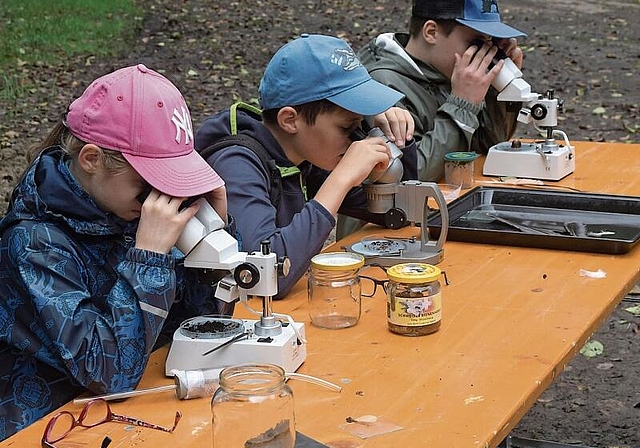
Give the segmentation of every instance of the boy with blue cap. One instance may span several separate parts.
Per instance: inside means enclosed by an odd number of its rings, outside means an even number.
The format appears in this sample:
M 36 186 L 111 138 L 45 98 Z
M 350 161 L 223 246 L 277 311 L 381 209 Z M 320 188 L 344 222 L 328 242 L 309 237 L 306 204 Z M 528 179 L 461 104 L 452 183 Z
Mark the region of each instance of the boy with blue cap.
M 402 98 L 402 94 L 373 80 L 346 42 L 334 37 L 319 35 L 302 35 L 277 51 L 267 66 L 259 87 L 261 110 L 246 106 L 221 112 L 207 119 L 196 135 L 196 149 L 203 150 L 221 139 L 236 135 L 257 141 L 274 161 L 281 175 L 282 193 L 275 205 L 270 196 L 271 181 L 270 174 L 258 155 L 246 145 L 236 144 L 204 156 L 225 181 L 230 213 L 234 216 L 244 251 L 259 250 L 261 240 L 270 240 L 272 251 L 291 260 L 291 269 L 288 276 L 279 280 L 279 298 L 284 296 L 308 269 L 311 257 L 320 251 L 334 226 L 337 211 L 365 217 L 375 222 L 375 216 L 361 215 L 367 205 L 364 193 L 358 187 L 373 171 L 382 173 L 387 167 L 391 152 L 382 138 L 370 138 L 353 142 L 349 136 L 360 127 L 364 117 L 376 116 L 374 121 L 400 148 L 411 138 L 413 123 L 409 113 L 393 106 Z M 405 178 L 415 177 L 415 143 L 404 148 Z
M 425 181 L 439 181 L 444 173 L 444 154 L 455 151 L 471 151 L 485 153 L 490 146 L 509 139 L 516 130 L 518 106 L 496 101 L 498 92 L 490 85 L 504 64 L 502 60 L 489 70 L 493 58 L 500 48 L 521 69 L 524 54 L 517 45 L 516 37 L 525 36 L 522 32 L 502 23 L 497 0 L 413 0 L 410 33 L 387 33 L 379 35 L 358 52 L 358 56 L 374 79 L 401 92 L 406 96 L 397 104 L 410 111 L 415 121 L 415 136 L 418 143 L 418 165 L 419 179 Z

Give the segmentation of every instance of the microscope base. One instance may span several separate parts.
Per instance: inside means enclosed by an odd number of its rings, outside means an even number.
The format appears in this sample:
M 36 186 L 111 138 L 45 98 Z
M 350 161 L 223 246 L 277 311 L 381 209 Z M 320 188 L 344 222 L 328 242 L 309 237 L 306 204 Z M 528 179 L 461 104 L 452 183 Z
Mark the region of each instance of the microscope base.
M 513 148 L 511 142 L 502 142 L 490 148 L 487 155 L 483 169 L 483 176 L 503 176 L 556 181 L 561 179 L 572 173 L 575 169 L 575 154 L 573 146 L 567 146 L 549 145 L 545 142 L 523 143 L 520 148 Z
M 245 363 L 267 363 L 281 366 L 287 372 L 293 372 L 297 370 L 306 358 L 307 353 L 306 344 L 299 344 L 295 333 L 290 325 L 283 326 L 280 334 L 269 337 L 261 337 L 253 333 L 256 320 L 243 320 L 244 331 L 250 331 L 250 336 L 246 339 L 238 340 L 205 356 L 203 354 L 229 341 L 233 336 L 216 339 L 207 339 L 187 336 L 179 329 L 175 331 L 165 366 L 165 375 L 173 376 L 172 370 L 179 370 L 222 369 L 229 366 Z M 304 323 L 293 323 L 301 336 L 305 337 Z
M 348 247 L 347 250 L 353 252 L 358 253 L 364 256 L 367 264 L 377 263 L 382 266 L 387 267 L 402 263 L 423 263 L 435 265 L 444 259 L 444 249 L 436 250 L 429 252 L 425 252 L 421 250 L 421 243 L 418 241 L 405 241 L 389 240 L 382 238 L 378 241 L 393 244 L 401 244 L 405 246 L 402 251 L 386 253 L 376 252 L 366 247 L 376 240 L 372 240 L 365 243 L 361 241 Z

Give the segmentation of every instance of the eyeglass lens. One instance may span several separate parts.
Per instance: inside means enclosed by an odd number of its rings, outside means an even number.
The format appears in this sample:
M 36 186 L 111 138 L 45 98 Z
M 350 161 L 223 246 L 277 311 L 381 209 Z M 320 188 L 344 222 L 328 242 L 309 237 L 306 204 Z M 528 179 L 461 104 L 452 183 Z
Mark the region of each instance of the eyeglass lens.
M 111 410 L 106 400 L 92 400 L 86 404 L 81 413 L 79 419 L 80 425 L 84 427 L 92 427 L 111 420 Z
M 93 427 L 110 420 L 110 409 L 107 402 L 103 400 L 94 400 L 87 403 L 82 410 L 77 421 L 74 416 L 68 411 L 63 411 L 54 416 L 47 426 L 45 436 L 45 440 L 50 443 L 54 443 L 65 437 L 73 429 L 77 426 L 89 427 Z
M 76 425 L 76 421 L 72 414 L 68 412 L 61 412 L 52 418 L 52 420 L 48 423 L 45 435 L 46 442 L 54 443 L 65 437 Z

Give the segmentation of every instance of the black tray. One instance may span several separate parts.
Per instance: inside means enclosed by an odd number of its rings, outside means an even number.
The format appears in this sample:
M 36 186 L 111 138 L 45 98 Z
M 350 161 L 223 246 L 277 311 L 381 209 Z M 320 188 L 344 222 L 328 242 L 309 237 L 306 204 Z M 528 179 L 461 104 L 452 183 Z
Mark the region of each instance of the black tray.
M 636 197 L 548 190 L 482 186 L 474 188 L 462 196 L 448 204 L 449 220 L 447 240 L 495 244 L 613 254 L 627 253 L 640 240 L 640 198 Z M 442 223 L 439 211 L 428 216 L 428 227 L 431 238 L 438 238 Z

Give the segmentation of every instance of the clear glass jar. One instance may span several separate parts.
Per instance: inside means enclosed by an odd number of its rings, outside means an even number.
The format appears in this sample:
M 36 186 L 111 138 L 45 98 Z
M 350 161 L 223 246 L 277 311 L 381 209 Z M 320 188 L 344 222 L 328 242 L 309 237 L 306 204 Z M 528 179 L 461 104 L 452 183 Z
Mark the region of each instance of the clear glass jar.
M 474 160 L 480 156 L 474 152 L 451 152 L 444 155 L 445 181 L 446 183 L 466 189 L 473 187 L 474 183 Z
M 359 254 L 347 252 L 328 252 L 316 255 L 312 258 L 308 281 L 308 296 L 309 314 L 312 324 L 324 328 L 335 329 L 346 328 L 356 325 L 359 320 L 361 312 L 361 287 L 359 273 L 360 269 L 364 264 L 364 257 Z
M 439 281 L 440 269 L 432 265 L 421 263 L 404 263 L 390 267 L 387 271 L 389 282 L 387 298 L 387 317 L 389 330 L 395 333 L 408 336 L 420 336 L 436 332 L 440 328 L 442 313 L 441 286 Z
M 295 448 L 295 426 L 293 392 L 285 382 L 285 372 L 280 366 L 269 364 L 243 364 L 226 368 L 220 374 L 220 386 L 212 398 L 213 448 Z

